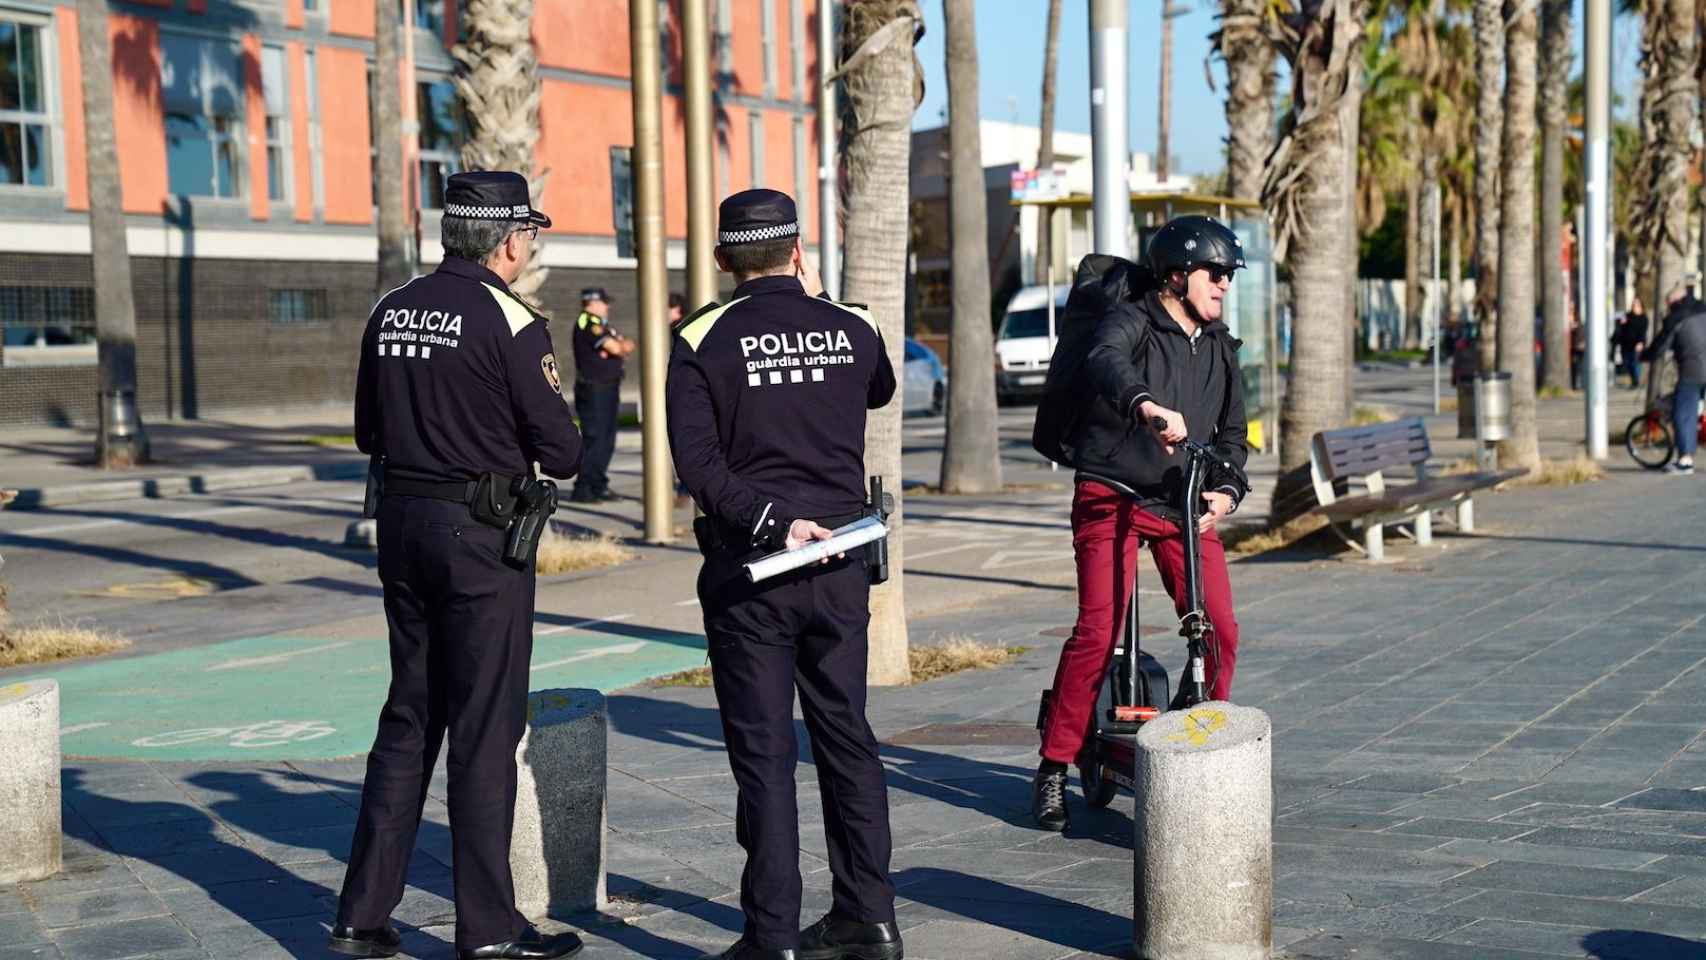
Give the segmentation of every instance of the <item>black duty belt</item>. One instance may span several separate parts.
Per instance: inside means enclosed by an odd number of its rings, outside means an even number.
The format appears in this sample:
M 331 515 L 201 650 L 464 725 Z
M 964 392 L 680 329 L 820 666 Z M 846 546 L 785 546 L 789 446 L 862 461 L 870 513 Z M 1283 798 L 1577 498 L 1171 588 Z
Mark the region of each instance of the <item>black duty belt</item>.
M 466 505 L 472 501 L 477 481 L 427 481 L 391 475 L 387 475 L 384 481 L 384 492 L 388 494 L 444 500 Z

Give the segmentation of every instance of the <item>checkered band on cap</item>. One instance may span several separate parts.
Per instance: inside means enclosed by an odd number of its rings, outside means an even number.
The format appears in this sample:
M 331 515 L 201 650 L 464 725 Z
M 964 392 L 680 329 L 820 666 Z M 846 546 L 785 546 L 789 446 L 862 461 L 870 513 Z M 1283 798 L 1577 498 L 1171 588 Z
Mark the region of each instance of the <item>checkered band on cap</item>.
M 796 221 L 788 223 L 741 230 L 723 231 L 718 233 L 718 242 L 723 245 L 748 243 L 799 235 L 799 225 Z
M 498 206 L 447 203 L 444 208 L 445 215 L 471 219 L 481 219 L 507 221 L 526 221 L 532 209 L 528 205 Z

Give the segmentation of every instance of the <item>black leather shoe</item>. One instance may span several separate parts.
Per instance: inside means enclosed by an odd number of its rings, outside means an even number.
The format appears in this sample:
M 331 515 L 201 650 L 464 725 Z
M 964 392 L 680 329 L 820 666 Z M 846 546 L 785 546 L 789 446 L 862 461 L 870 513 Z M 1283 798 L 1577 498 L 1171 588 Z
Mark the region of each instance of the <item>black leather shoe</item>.
M 530 926 L 519 939 L 458 951 L 458 960 L 554 960 L 573 956 L 582 951 L 583 943 L 577 935 L 568 932 L 546 936 Z
M 698 960 L 798 960 L 799 955 L 795 949 L 764 949 L 751 944 L 744 937 L 722 953 L 702 955 Z
M 603 502 L 603 499 L 597 492 L 577 487 L 571 491 L 568 500 L 574 503 L 590 504 Z
M 334 952 L 351 956 L 375 958 L 391 957 L 397 954 L 400 946 L 400 933 L 390 925 L 373 929 L 359 929 L 345 925 L 335 925 L 332 930 L 327 948 Z
M 830 913 L 802 932 L 798 954 L 799 960 L 902 960 L 904 953 L 902 941 L 895 924 L 891 922 L 863 923 L 841 919 Z
M 1039 768 L 1033 782 L 1033 815 L 1037 826 L 1044 830 L 1059 832 L 1067 827 L 1069 821 L 1066 804 L 1066 786 L 1067 776 L 1064 770 L 1052 772 Z

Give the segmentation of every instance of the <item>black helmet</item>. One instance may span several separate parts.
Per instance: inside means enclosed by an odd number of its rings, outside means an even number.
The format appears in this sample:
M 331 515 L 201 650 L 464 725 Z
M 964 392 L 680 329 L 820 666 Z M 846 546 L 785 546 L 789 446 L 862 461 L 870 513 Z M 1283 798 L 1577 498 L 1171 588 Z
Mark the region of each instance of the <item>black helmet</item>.
M 1189 215 L 1174 218 L 1161 227 L 1150 240 L 1146 261 L 1156 276 L 1163 278 L 1170 272 L 1178 270 L 1188 271 L 1200 266 L 1215 265 L 1231 269 L 1246 268 L 1240 241 L 1231 229 L 1213 218 L 1200 215 Z

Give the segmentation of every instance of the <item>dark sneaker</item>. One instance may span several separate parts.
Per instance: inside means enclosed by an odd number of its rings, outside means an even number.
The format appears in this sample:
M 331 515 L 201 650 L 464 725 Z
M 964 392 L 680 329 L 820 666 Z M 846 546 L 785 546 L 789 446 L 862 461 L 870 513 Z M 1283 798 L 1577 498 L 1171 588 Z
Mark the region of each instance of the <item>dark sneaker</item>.
M 905 950 L 894 922 L 864 923 L 840 919 L 831 914 L 825 916 L 801 933 L 800 945 L 797 952 L 799 960 L 902 960 Z
M 1671 463 L 1664 468 L 1664 472 L 1671 475 L 1684 476 L 1690 476 L 1694 474 L 1695 468 L 1693 462 L 1687 463 Z
M 1068 824 L 1068 816 L 1066 804 L 1066 791 L 1067 775 L 1064 769 L 1054 773 L 1040 768 L 1033 781 L 1033 815 L 1039 829 L 1058 832 L 1064 830 Z

